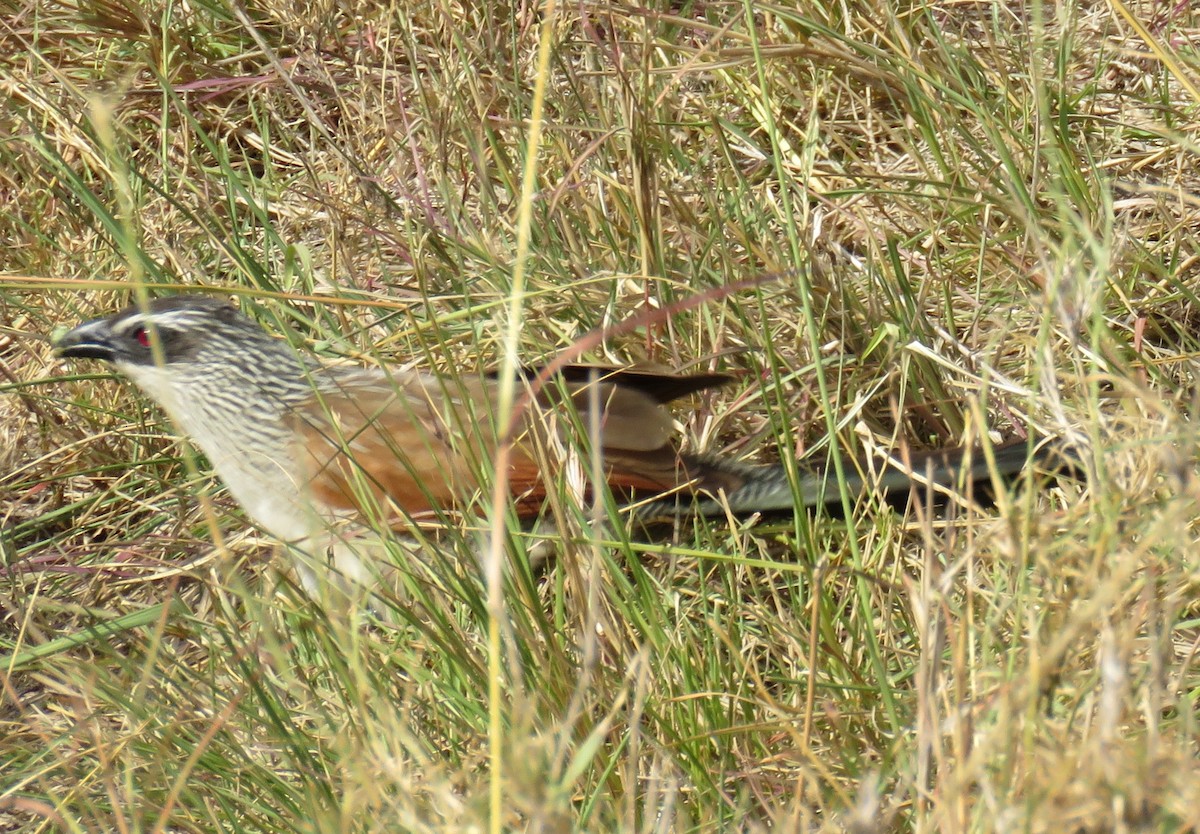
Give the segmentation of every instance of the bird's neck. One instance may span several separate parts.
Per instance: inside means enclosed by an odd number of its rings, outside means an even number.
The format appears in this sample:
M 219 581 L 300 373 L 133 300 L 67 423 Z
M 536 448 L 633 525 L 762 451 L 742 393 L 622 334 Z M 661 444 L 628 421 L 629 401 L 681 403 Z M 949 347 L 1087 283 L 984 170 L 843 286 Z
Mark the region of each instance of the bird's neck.
M 293 433 L 287 422 L 288 413 L 312 394 L 311 373 L 322 373 L 316 363 L 306 363 L 290 354 L 276 357 L 269 374 L 227 363 L 138 366 L 121 369 L 168 414 L 181 431 L 206 455 L 230 492 L 256 522 L 282 541 L 295 540 L 310 534 L 312 521 L 303 509 L 302 474 L 297 467 Z

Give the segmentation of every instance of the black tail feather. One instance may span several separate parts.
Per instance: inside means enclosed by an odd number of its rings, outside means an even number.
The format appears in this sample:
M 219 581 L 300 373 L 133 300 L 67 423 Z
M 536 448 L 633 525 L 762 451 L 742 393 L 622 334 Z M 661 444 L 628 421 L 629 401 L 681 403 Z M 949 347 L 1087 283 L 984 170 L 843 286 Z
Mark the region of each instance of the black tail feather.
M 1053 440 L 1036 442 L 1021 440 L 992 447 L 990 456 L 984 448 L 942 450 L 911 455 L 907 461 L 898 456 L 859 463 L 847 461 L 842 468 L 851 499 L 856 503 L 869 496 L 901 509 L 914 497 L 942 505 L 958 496 L 985 506 L 993 503 L 997 483 L 1011 484 L 1029 467 L 1050 478 L 1082 476 L 1082 463 L 1063 442 Z M 804 468 L 798 465 L 794 480 L 785 466 L 756 466 L 713 459 L 697 459 L 688 465 L 700 473 L 697 495 L 680 495 L 648 502 L 635 507 L 636 516 L 647 520 L 692 512 L 709 515 L 787 512 L 823 507 L 835 512 L 841 510 L 842 500 L 832 465 Z

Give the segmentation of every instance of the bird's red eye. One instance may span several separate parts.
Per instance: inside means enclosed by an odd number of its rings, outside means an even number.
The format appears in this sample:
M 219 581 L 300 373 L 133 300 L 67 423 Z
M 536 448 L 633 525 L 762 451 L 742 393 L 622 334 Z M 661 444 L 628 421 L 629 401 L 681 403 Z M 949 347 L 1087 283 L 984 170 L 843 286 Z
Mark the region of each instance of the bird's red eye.
M 150 343 L 150 339 L 147 330 L 143 327 L 139 327 L 134 331 L 133 336 L 136 341 L 143 347 L 149 347 Z

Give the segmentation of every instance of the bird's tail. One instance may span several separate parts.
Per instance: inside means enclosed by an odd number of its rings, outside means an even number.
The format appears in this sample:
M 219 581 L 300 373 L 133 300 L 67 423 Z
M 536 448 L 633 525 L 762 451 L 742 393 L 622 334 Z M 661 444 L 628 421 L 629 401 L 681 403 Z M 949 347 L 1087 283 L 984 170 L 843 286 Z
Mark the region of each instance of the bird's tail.
M 990 502 L 996 480 L 1007 484 L 1028 467 L 1051 476 L 1080 474 L 1079 459 L 1058 441 L 1018 441 L 993 447 L 990 456 L 983 448 L 961 448 L 912 454 L 907 460 L 879 458 L 867 463 L 845 462 L 843 469 L 850 500 L 857 502 L 869 495 L 892 505 L 903 505 L 913 495 L 944 503 L 953 495 L 968 496 L 978 501 Z M 832 464 L 817 468 L 797 466 L 794 478 L 783 465 L 758 466 L 701 457 L 689 462 L 689 468 L 698 474 L 696 498 L 683 495 L 654 500 L 636 507 L 637 516 L 647 520 L 687 511 L 710 515 L 789 511 L 820 507 L 841 508 L 841 496 Z

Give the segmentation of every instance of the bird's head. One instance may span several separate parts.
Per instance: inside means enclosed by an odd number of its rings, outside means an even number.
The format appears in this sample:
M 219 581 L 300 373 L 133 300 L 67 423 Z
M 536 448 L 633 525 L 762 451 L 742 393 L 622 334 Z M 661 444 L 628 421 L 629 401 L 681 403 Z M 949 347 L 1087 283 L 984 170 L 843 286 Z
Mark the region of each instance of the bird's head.
M 226 302 L 212 298 L 175 296 L 153 300 L 144 305 L 135 305 L 116 314 L 77 325 L 57 340 L 55 346 L 60 357 L 98 359 L 110 363 L 179 418 L 186 416 L 182 402 L 211 399 L 235 409 L 247 402 L 283 402 L 299 399 L 311 391 L 305 377 L 306 364 L 285 340 L 277 339 Z
M 132 306 L 116 314 L 80 324 L 58 339 L 55 346 L 61 357 L 97 359 L 112 363 L 123 369 L 144 366 L 169 366 L 206 360 L 232 361 L 247 351 L 261 351 L 265 345 L 273 347 L 275 341 L 258 326 L 225 302 L 212 298 L 180 296 L 156 299 L 143 306 Z

